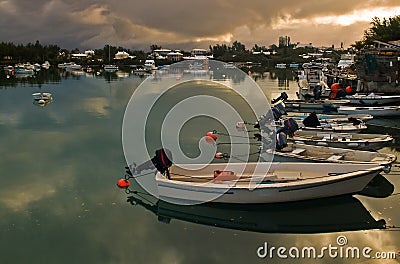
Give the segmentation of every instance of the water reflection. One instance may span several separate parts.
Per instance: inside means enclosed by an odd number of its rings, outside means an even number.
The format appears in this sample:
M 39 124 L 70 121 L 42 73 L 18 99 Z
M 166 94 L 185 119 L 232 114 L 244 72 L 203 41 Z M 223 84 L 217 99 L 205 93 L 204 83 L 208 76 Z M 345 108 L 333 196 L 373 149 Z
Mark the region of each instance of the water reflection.
M 40 88 L 45 84 L 60 84 L 62 80 L 72 79 L 77 80 L 81 80 L 84 78 L 101 78 L 108 82 L 117 81 L 123 79 L 128 78 L 134 75 L 133 71 L 128 68 L 124 68 L 114 72 L 109 72 L 105 71 L 101 68 L 97 67 L 91 68 L 84 68 L 81 70 L 65 70 L 59 69 L 55 67 L 51 67 L 50 69 L 45 70 L 41 70 L 32 74 L 18 74 L 12 75 L 5 71 L 0 71 L 0 90 L 9 87 L 15 87 L 19 85 L 25 85 L 36 86 Z
M 384 229 L 386 224 L 384 219 L 375 220 L 369 212 L 359 200 L 351 196 L 345 196 L 333 198 L 299 202 L 280 204 L 248 205 L 221 204 L 209 203 L 205 204 L 188 206 L 172 204 L 159 200 L 154 203 L 150 203 L 144 196 L 130 195 L 127 200 L 130 204 L 142 206 L 155 214 L 160 222 L 169 223 L 175 219 L 205 225 L 238 230 L 266 233 L 291 233 L 295 234 L 306 233 L 322 233 L 374 229 Z

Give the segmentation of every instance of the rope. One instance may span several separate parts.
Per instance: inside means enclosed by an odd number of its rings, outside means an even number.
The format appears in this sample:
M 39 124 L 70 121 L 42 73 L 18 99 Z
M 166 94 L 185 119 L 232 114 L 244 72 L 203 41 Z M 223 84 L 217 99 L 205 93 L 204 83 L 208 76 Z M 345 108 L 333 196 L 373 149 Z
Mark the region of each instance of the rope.
M 138 178 L 152 174 L 154 174 L 155 171 L 153 171 L 143 174 L 142 174 L 135 176 L 129 175 L 127 172 L 124 177 L 126 180 L 130 179 L 134 179 Z
M 126 189 L 125 192 L 127 194 L 134 194 L 139 197 L 145 200 L 151 204 L 152 205 L 156 205 L 153 202 L 146 198 L 141 195 L 144 195 L 153 196 L 147 193 L 137 191 L 133 191 L 129 189 Z

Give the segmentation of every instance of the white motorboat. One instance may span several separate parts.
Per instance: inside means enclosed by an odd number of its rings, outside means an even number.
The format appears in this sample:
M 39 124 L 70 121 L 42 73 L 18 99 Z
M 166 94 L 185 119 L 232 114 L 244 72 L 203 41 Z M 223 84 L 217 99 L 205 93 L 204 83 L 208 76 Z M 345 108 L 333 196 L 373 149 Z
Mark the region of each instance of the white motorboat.
M 34 70 L 30 68 L 28 68 L 24 65 L 20 64 L 14 67 L 14 71 L 16 75 L 23 75 L 30 76 L 34 75 Z
M 155 62 L 155 60 L 149 59 L 147 59 L 144 64 L 143 66 L 145 70 L 156 70 L 157 68 Z
M 331 147 L 342 148 L 348 148 L 360 150 L 377 150 L 382 148 L 395 141 L 391 135 L 375 134 L 346 133 L 327 132 L 325 131 L 309 131 L 299 130 L 294 133 L 293 137 L 289 138 L 289 140 L 299 143 L 302 143 L 310 145 L 315 145 Z
M 343 164 L 344 163 L 370 163 L 385 166 L 385 172 L 390 172 L 391 164 L 396 161 L 396 156 L 392 154 L 388 154 L 377 152 L 356 150 L 341 148 L 336 148 L 324 146 L 301 144 L 292 142 L 287 144 L 287 146 L 279 150 L 267 149 L 264 155 L 274 155 L 273 160 L 277 162 L 330 162 Z
M 389 116 L 393 117 L 400 116 L 400 106 L 376 106 L 364 107 L 344 106 L 340 106 L 337 111 L 341 114 L 370 114 L 375 117 L 384 117 Z
M 380 95 L 373 93 L 367 94 L 369 95 L 364 94 L 346 95 L 345 99 L 350 101 L 351 104 L 364 105 L 368 105 L 372 106 L 383 105 L 395 104 L 400 102 L 400 95 Z
M 328 97 L 331 91 L 331 90 L 327 84 L 327 78 L 324 73 L 326 67 L 319 63 L 303 63 L 303 69 L 298 75 L 298 82 L 299 90 L 298 95 L 299 99 L 308 99 L 312 98 L 317 99 L 321 97 Z
M 63 69 L 67 71 L 79 70 L 83 67 L 82 66 L 73 62 L 67 62 L 69 63 L 64 63 L 58 64 L 58 68 L 59 68 Z
M 41 67 L 44 69 L 49 69 L 51 65 L 48 61 L 45 61 L 45 62 L 41 64 Z
M 247 204 L 260 203 L 275 203 L 297 201 L 357 193 L 363 189 L 371 180 L 383 170 L 385 166 L 378 166 L 374 164 L 367 164 L 345 163 L 339 165 L 335 163 L 284 163 L 275 162 L 271 163 L 216 163 L 206 165 L 199 169 L 199 164 L 186 164 L 182 166 L 172 165 L 169 174 L 156 173 L 156 180 L 159 197 L 167 201 L 192 204 L 208 201 L 222 203 L 243 203 Z

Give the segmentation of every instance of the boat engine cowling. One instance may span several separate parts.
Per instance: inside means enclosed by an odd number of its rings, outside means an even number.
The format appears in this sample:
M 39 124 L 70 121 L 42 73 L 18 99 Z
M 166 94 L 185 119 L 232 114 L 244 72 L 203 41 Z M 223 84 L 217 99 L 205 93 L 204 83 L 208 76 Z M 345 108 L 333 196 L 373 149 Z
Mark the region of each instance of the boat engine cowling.
M 314 99 L 318 100 L 322 94 L 322 86 L 319 84 L 318 84 L 314 87 L 313 91 L 314 97 Z
M 283 132 L 280 132 L 276 134 L 276 148 L 277 150 L 281 150 L 287 146 L 287 134 Z
M 293 118 L 290 118 L 284 121 L 284 126 L 277 130 L 277 134 L 278 133 L 282 132 L 289 136 L 293 136 L 295 131 L 296 132 L 299 128 L 299 127 L 297 123 Z
M 163 148 L 155 151 L 155 155 L 151 160 L 154 165 L 159 172 L 164 174 L 166 171 L 168 174 L 168 168 L 172 166 L 173 163 L 172 158 L 172 154 L 170 150 Z
M 287 113 L 283 105 L 281 104 L 279 104 L 275 106 L 270 109 L 271 114 L 272 112 L 272 116 L 273 116 L 275 121 L 279 120 L 282 116 L 282 115 L 286 115 Z
M 288 96 L 286 92 L 282 92 L 280 96 L 275 99 L 271 100 L 271 103 L 274 104 L 280 101 L 284 101 L 288 99 Z
M 313 113 L 310 113 L 310 115 L 306 117 L 303 121 L 304 126 L 309 127 L 316 127 L 321 126 L 320 122 L 315 112 L 311 112 Z

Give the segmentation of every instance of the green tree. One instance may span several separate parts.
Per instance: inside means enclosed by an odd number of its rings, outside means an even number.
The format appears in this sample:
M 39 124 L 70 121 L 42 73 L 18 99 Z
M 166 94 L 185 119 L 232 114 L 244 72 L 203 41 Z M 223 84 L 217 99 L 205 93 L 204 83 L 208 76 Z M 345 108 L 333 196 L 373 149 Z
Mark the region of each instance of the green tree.
M 357 49 L 359 49 L 368 45 L 372 44 L 374 40 L 382 41 L 383 42 L 387 42 L 396 40 L 400 40 L 400 15 L 397 16 L 388 18 L 388 19 L 385 18 L 381 19 L 377 17 L 372 18 L 371 27 L 364 31 L 364 36 L 362 41 L 357 41 L 353 44 L 351 46 Z

